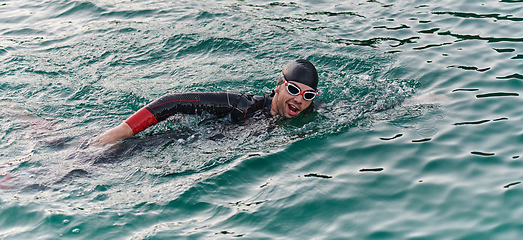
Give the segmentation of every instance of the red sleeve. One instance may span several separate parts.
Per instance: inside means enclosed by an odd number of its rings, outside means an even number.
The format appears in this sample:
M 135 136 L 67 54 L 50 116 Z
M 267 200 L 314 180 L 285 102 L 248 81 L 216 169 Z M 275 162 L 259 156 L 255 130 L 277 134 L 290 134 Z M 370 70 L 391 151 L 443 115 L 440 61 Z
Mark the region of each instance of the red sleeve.
M 158 122 L 157 120 L 151 112 L 144 107 L 135 113 L 125 121 L 132 129 L 133 133 L 136 134 L 144 130 L 150 126 L 157 123 Z

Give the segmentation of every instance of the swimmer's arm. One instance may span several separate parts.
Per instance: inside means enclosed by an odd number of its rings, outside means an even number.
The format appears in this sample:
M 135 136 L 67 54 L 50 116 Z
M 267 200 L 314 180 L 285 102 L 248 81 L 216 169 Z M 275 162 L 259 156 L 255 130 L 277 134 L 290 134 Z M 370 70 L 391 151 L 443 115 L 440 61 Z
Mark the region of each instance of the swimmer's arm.
M 122 122 L 121 124 L 116 127 L 109 130 L 97 138 L 94 142 L 95 145 L 99 145 L 101 146 L 112 143 L 116 142 L 125 138 L 131 137 L 135 135 L 132 129 L 126 122 Z
M 104 145 L 116 142 L 125 138 L 131 137 L 138 133 L 155 124 L 166 119 L 171 116 L 179 113 L 190 114 L 194 113 L 198 114 L 205 111 L 217 115 L 225 115 L 233 110 L 230 105 L 229 101 L 233 101 L 237 104 L 239 100 L 243 95 L 234 93 L 204 93 L 191 93 L 173 93 L 165 95 L 146 106 L 135 113 L 124 122 L 118 126 L 110 130 L 103 134 L 94 141 L 94 145 Z M 162 113 L 160 118 L 156 113 Z M 233 100 L 229 99 L 230 96 Z

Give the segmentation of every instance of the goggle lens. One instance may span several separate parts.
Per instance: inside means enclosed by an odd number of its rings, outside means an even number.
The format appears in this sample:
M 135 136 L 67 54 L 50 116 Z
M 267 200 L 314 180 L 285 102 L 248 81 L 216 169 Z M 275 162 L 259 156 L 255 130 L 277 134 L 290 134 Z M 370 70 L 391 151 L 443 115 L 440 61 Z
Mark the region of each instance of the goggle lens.
M 292 95 L 297 95 L 302 91 L 297 86 L 291 83 L 288 83 L 286 87 L 287 87 L 288 92 Z
M 303 96 L 304 99 L 307 100 L 311 100 L 315 98 L 316 94 L 311 92 L 305 92 Z

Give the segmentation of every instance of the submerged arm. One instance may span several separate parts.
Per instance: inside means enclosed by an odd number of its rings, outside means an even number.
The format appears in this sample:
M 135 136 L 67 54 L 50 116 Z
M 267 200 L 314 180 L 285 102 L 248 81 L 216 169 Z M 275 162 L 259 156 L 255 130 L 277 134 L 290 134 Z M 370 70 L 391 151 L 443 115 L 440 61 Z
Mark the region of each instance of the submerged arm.
M 129 125 L 125 122 L 122 123 L 116 127 L 111 129 L 100 136 L 95 140 L 94 144 L 97 145 L 105 145 L 107 144 L 116 142 L 122 139 L 134 136 L 134 133 Z
M 134 136 L 134 133 L 130 126 L 127 123 L 123 122 L 123 123 L 99 136 L 94 142 L 95 145 L 104 145 L 122 140 L 122 139 Z

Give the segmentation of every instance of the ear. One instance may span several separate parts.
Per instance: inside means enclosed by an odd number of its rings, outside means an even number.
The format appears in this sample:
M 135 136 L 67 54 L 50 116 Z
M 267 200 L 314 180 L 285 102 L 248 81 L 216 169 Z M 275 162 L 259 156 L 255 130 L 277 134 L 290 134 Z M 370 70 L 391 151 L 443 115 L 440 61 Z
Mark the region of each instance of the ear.
M 280 88 L 283 84 L 279 84 L 281 85 L 277 85 L 274 90 L 275 92 L 275 94 L 279 94 Z

